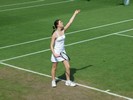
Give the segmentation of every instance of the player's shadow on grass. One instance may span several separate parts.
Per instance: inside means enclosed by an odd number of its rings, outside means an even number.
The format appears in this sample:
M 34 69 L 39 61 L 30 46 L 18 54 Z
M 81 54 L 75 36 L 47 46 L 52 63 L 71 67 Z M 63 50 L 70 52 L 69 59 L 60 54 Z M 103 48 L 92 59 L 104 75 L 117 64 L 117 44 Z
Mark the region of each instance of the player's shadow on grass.
M 74 75 L 77 72 L 82 70 L 86 70 L 87 68 L 92 67 L 93 65 L 89 65 L 81 68 L 77 68 L 77 69 L 76 68 L 70 68 L 70 79 L 71 79 L 71 81 L 74 81 Z M 58 77 L 59 79 L 57 82 L 61 81 L 61 80 L 66 80 L 66 74 L 65 73 Z M 62 79 L 60 80 L 60 79 Z

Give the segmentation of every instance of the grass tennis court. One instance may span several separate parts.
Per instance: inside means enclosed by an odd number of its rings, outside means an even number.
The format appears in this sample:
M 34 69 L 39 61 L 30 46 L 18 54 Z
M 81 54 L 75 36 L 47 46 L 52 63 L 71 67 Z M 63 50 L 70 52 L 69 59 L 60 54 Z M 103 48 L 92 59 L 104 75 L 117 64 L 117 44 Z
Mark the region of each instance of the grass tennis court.
M 127 6 L 122 5 L 122 0 L 5 0 L 1 0 L 0 3 L 0 100 L 133 100 L 133 78 L 132 80 L 133 73 L 133 44 L 133 11 L 132 13 L 133 6 L 132 2 Z M 66 33 L 66 52 L 70 55 L 71 59 L 71 79 L 80 85 L 76 87 L 66 87 L 64 82 L 59 81 L 56 88 L 51 88 L 51 80 L 50 76 L 51 67 L 50 56 L 51 58 L 50 43 L 50 39 L 52 31 L 52 26 L 54 21 L 59 18 L 66 24 L 69 19 L 75 10 L 76 9 L 81 9 L 81 13 L 77 16 L 72 25 Z M 57 70 L 57 78 L 65 79 L 64 73 L 65 69 L 62 63 L 60 63 Z

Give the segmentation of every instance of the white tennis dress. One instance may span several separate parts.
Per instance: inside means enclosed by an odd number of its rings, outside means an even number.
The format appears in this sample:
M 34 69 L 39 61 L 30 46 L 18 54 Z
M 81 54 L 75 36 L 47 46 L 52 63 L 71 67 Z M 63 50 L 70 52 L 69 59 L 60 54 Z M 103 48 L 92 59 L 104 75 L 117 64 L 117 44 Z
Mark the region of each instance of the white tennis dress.
M 54 46 L 54 50 L 56 54 L 60 54 L 61 52 L 65 52 L 64 44 L 65 40 L 65 34 L 64 34 L 60 36 L 56 30 L 55 34 L 57 34 L 57 38 L 56 38 Z M 61 57 L 55 57 L 52 53 L 51 58 L 51 62 L 60 62 L 65 60 Z

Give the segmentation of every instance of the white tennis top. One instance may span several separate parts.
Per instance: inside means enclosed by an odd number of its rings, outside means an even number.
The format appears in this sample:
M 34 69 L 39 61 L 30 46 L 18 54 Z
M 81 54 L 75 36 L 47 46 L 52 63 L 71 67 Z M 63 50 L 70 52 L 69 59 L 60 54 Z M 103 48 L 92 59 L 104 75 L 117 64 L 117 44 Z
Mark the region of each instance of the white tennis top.
M 55 39 L 54 50 L 61 51 L 59 53 L 63 50 L 64 50 L 65 35 L 64 34 L 60 36 L 58 33 L 59 32 L 56 32 L 57 36 L 56 41 Z
M 54 44 L 54 49 L 55 53 L 60 54 L 61 52 L 65 52 L 65 46 L 64 48 L 65 38 L 65 34 L 64 34 L 60 36 L 56 30 L 55 34 L 57 34 L 57 37 Z M 52 53 L 51 58 L 51 62 L 60 62 L 64 60 L 62 57 L 58 57 L 56 58 Z

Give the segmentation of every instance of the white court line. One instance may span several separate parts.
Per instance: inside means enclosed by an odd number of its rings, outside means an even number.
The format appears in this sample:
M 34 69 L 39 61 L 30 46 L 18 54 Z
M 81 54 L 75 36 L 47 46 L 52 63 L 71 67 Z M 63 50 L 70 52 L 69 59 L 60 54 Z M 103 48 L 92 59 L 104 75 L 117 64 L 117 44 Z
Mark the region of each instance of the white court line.
M 80 30 L 67 33 L 65 34 L 67 35 L 75 33 L 87 31 L 100 28 L 109 26 L 123 23 L 131 21 L 133 21 L 133 19 L 127 19 L 129 20 L 125 20 L 117 22 L 106 24 L 98 26 L 93 27 Z M 7 45 L 7 46 L 0 47 L 0 49 L 5 49 L 6 48 L 13 47 L 25 44 L 32 43 L 44 40 L 50 39 L 52 37 L 44 37 L 46 38 L 42 38 L 30 41 L 20 43 L 11 45 Z
M 37 42 L 44 40 L 50 39 L 52 37 L 45 37 L 47 38 L 42 38 L 30 41 L 20 43 L 11 45 L 7 45 L 7 46 L 0 47 L 0 49 L 3 49 L 13 47 L 26 44 Z
M 0 7 L 5 7 L 18 5 L 29 4 L 33 3 L 42 2 L 46 0 L 37 0 L 35 1 L 25 2 L 12 4 L 5 5 L 1 5 Z
M 133 36 L 129 35 L 121 34 L 115 34 L 117 35 L 125 37 L 133 38 Z
M 19 56 L 6 59 L 0 61 L 1 62 L 7 61 L 20 58 L 32 55 L 41 53 L 45 52 L 50 51 L 50 49 L 46 49 L 44 50 L 43 50 L 35 52 L 22 55 Z
M 24 7 L 15 8 L 9 9 L 0 10 L 0 12 L 10 11 L 23 9 L 31 8 L 44 6 L 53 5 L 65 3 L 71 2 L 73 1 L 67 0 L 65 1 L 57 2 L 44 4 L 37 5 Z
M 113 33 L 101 36 L 97 37 L 96 37 L 89 39 L 84 40 L 75 42 L 65 45 L 66 46 L 70 46 L 82 43 L 95 40 L 107 37 L 113 35 L 117 34 L 122 33 L 128 32 L 133 30 L 133 28 L 131 29 L 125 30 Z M 24 57 L 32 55 L 37 54 L 44 52 L 50 51 L 50 49 L 47 49 L 43 50 L 35 52 L 22 55 L 10 58 L 1 60 L 0 61 L 1 62 L 7 61 L 15 59 Z
M 77 83 L 76 84 L 81 87 L 82 87 L 93 90 L 104 93 L 117 97 L 126 99 L 127 100 L 133 100 L 133 98 L 128 97 L 124 96 L 114 93 L 104 90 L 93 87 L 81 84 Z M 1 62 L 0 63 L 0 64 L 13 68 L 24 71 L 28 72 L 39 75 L 51 78 L 51 76 L 46 74 L 41 73 L 30 70 L 22 68 L 9 64 Z M 61 80 L 65 82 L 66 81 L 58 78 L 55 78 Z

